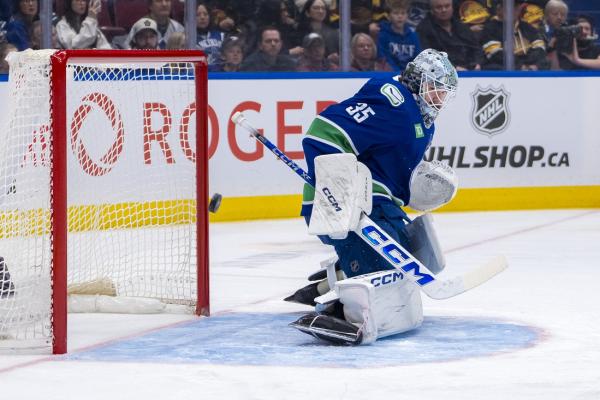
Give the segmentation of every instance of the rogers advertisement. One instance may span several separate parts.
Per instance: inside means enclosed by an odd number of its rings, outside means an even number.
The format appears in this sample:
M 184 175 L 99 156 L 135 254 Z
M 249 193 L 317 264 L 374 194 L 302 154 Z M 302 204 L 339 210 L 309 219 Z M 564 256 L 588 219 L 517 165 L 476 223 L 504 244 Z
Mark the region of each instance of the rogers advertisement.
M 461 77 L 457 98 L 442 113 L 436 123 L 436 135 L 425 159 L 445 161 L 455 168 L 460 180 L 460 188 L 502 188 L 551 186 L 600 186 L 600 134 L 600 106 L 597 94 L 600 90 L 600 77 Z M 226 198 L 301 194 L 303 182 L 245 132 L 229 120 L 235 111 L 242 111 L 250 122 L 292 159 L 304 167 L 301 141 L 303 133 L 320 110 L 355 93 L 368 78 L 343 78 L 342 74 L 329 78 L 311 78 L 293 79 L 293 74 L 280 79 L 209 79 L 209 115 L 210 193 L 219 192 Z M 116 126 L 115 121 L 104 118 L 88 118 L 87 125 L 96 120 L 99 136 L 106 129 L 106 138 L 124 141 L 123 149 L 132 149 L 132 155 L 91 174 L 80 171 L 96 189 L 107 176 L 141 171 L 150 164 L 168 176 L 194 160 L 188 155 L 194 141 L 185 133 L 193 127 L 182 129 L 182 121 L 189 120 L 192 112 L 189 99 L 161 96 L 159 91 L 148 91 L 153 98 L 131 98 L 127 91 L 105 93 L 112 101 L 105 107 L 113 107 L 123 119 L 123 126 Z M 3 114 L 7 112 L 7 83 L 0 83 L 0 90 Z M 70 98 L 69 109 L 76 113 L 89 100 Z M 156 133 L 151 142 L 147 141 L 149 131 Z M 166 110 L 156 111 L 154 104 L 160 104 Z M 102 87 L 94 89 L 102 97 Z M 102 149 L 97 158 L 104 158 Z

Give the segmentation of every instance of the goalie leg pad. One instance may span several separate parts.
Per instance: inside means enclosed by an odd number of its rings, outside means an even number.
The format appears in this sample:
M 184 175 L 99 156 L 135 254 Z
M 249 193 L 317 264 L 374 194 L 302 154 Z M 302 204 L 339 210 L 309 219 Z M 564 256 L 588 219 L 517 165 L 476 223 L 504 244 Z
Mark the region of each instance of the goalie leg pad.
M 288 325 L 315 337 L 335 344 L 346 345 L 359 345 L 362 341 L 362 332 L 357 326 L 344 320 L 328 315 L 315 313 L 311 313 L 301 317 L 296 321 Z
M 408 331 L 419 327 L 423 320 L 422 304 L 418 287 L 404 278 L 403 274 L 399 271 L 384 271 L 338 282 L 335 288 L 341 302 L 344 306 L 344 316 L 347 321 L 360 326 L 363 333 L 363 344 L 371 343 L 380 338 Z
M 414 219 L 415 220 L 405 226 L 404 231 L 408 239 L 408 243 L 407 250 L 431 271 L 435 274 L 439 273 L 444 269 L 446 262 L 433 225 L 433 219 L 431 214 L 424 214 Z

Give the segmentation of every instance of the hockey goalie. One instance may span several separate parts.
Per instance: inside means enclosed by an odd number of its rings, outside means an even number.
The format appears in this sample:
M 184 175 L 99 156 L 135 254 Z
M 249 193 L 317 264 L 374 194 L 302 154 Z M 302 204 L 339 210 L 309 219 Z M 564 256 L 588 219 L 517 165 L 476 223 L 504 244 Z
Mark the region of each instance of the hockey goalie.
M 445 53 L 427 48 L 408 64 L 402 75 L 388 78 L 372 78 L 351 98 L 329 107 L 316 117 L 302 142 L 309 173 L 315 183 L 314 187 L 305 184 L 302 214 L 308 222 L 309 233 L 317 236 L 326 244 L 334 246 L 337 257 L 323 263 L 324 269 L 308 278 L 315 281 L 290 296 L 286 300 L 316 306 L 315 311 L 302 317 L 290 325 L 304 332 L 328 341 L 345 344 L 367 344 L 383 337 L 415 329 L 422 324 L 423 314 L 419 287 L 356 234 L 360 216 L 365 213 L 381 230 L 378 237 L 389 235 L 436 275 L 445 264 L 431 221 L 430 215 L 426 213 L 411 221 L 401 207 L 407 206 L 425 213 L 448 203 L 457 191 L 457 177 L 448 165 L 422 160 L 434 136 L 434 119 L 455 95 L 458 82 L 457 73 Z

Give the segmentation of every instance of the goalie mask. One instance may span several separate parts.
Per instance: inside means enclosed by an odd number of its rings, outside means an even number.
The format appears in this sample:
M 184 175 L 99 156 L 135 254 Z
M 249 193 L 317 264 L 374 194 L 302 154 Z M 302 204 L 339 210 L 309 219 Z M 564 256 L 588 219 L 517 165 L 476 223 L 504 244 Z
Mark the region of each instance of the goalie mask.
M 419 106 L 426 126 L 430 127 L 439 113 L 455 96 L 458 84 L 458 78 L 456 70 L 450 62 L 445 52 L 441 52 L 433 49 L 426 49 L 416 56 L 414 60 L 408 63 L 406 68 L 402 76 L 402 80 L 413 93 L 417 95 L 417 102 Z

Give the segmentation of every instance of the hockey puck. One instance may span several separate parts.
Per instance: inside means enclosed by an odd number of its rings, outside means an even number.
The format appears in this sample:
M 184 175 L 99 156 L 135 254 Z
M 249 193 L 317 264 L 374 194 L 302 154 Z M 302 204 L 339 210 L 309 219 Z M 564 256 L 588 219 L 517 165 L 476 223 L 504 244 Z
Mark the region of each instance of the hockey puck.
M 208 211 L 212 213 L 216 213 L 218 210 L 220 206 L 222 198 L 222 194 L 216 193 L 211 197 L 211 199 L 208 206 Z

